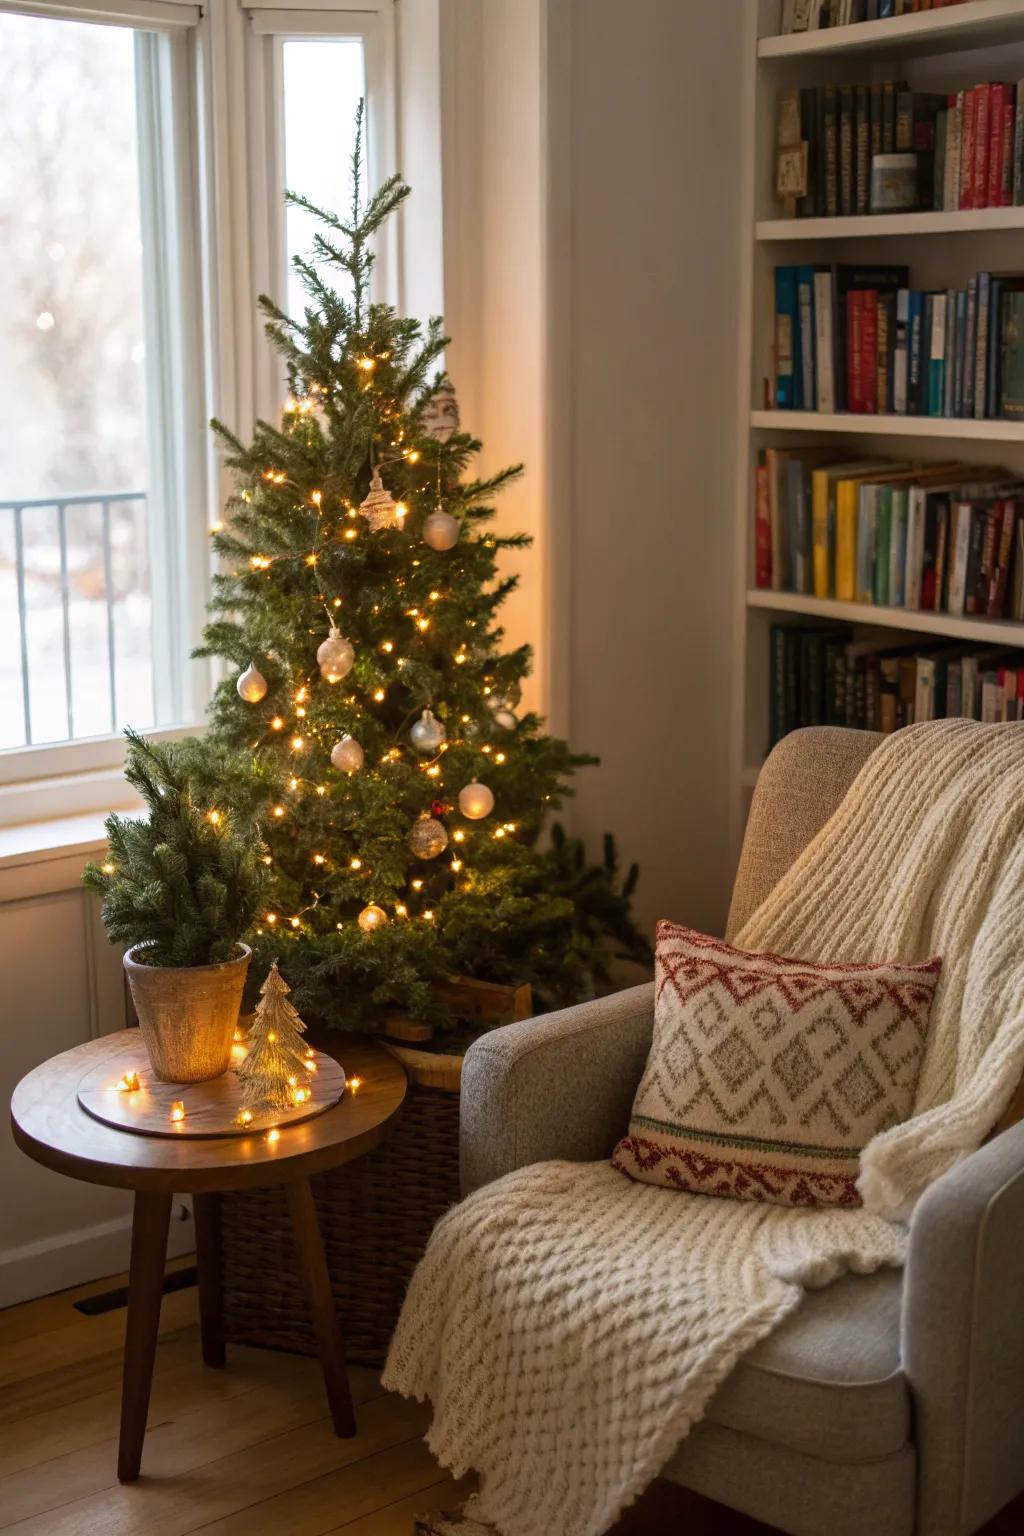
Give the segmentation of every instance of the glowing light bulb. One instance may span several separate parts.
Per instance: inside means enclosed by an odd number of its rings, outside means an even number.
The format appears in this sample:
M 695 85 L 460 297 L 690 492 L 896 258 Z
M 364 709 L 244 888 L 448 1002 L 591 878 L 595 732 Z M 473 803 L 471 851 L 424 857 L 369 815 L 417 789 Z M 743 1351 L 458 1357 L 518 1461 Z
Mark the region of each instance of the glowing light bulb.
M 358 1091 L 364 1082 L 361 1076 L 355 1076 L 348 1079 L 347 1086 L 354 1092 Z
M 277 921 L 277 915 L 272 912 L 267 912 L 265 921 L 272 927 Z
M 302 750 L 305 744 L 304 739 L 301 735 L 296 735 L 291 740 L 290 745 L 292 750 L 297 752 Z
M 280 805 L 274 807 L 273 814 L 276 818 L 282 818 L 285 814 L 285 808 Z
M 279 716 L 275 716 L 270 722 L 271 730 L 280 731 L 284 725 L 284 720 Z
M 280 1130 L 276 1127 L 272 1127 L 267 1131 L 265 1139 L 268 1144 L 273 1145 L 279 1141 L 280 1137 Z
M 247 1125 L 251 1123 L 253 1116 L 251 1109 L 242 1109 L 237 1116 L 237 1123 L 241 1125 Z
M 313 862 L 317 865 L 323 865 L 325 862 L 325 856 L 319 853 L 315 853 L 313 856 Z
M 291 925 L 293 929 L 297 929 L 300 925 L 300 920 L 298 916 L 293 916 L 290 920 Z
M 186 1113 L 183 1101 L 177 1100 L 172 1103 L 170 1114 L 171 1121 L 175 1123 L 179 1123 L 183 1121 Z
M 214 809 L 208 813 L 208 819 L 214 826 L 219 825 L 222 819 L 222 815 L 218 810 Z
M 102 865 L 102 872 L 107 875 L 112 875 L 115 871 L 115 866 L 112 862 L 108 861 Z
M 377 688 L 374 692 L 373 697 L 375 701 L 382 702 L 385 697 L 385 690 L 382 688 Z
M 361 859 L 357 857 L 353 857 L 350 861 L 349 867 L 353 870 L 358 870 L 362 868 L 362 863 Z

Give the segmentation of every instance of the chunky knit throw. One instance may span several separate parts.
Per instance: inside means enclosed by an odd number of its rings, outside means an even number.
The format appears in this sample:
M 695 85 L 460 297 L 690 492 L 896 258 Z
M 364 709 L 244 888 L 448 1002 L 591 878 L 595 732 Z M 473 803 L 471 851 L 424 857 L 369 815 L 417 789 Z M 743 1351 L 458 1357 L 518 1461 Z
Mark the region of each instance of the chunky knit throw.
M 941 956 L 944 962 L 912 1118 L 874 1138 L 862 1157 L 863 1210 L 797 1209 L 724 1200 L 630 1183 L 607 1164 L 547 1163 L 519 1170 L 478 1191 L 440 1221 L 410 1287 L 385 1369 L 384 1385 L 434 1404 L 429 1446 L 457 1476 L 476 1468 L 482 1481 L 466 1514 L 508 1536 L 600 1536 L 667 1462 L 736 1362 L 800 1303 L 803 1288 L 903 1260 L 908 1214 L 927 1185 L 979 1145 L 1009 1100 L 1024 1067 L 1024 725 L 939 721 L 899 731 L 871 756 L 838 810 L 743 929 L 736 944 L 833 962 Z

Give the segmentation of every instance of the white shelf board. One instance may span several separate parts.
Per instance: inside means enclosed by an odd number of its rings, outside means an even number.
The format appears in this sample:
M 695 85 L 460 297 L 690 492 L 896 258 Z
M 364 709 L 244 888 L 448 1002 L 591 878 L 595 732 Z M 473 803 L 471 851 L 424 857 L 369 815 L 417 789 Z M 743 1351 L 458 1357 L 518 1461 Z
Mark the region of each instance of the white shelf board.
M 1024 0 L 968 0 L 964 4 L 904 16 L 803 33 L 763 37 L 757 45 L 760 59 L 787 59 L 870 52 L 885 57 L 906 53 L 921 55 L 992 46 L 1024 39 Z
M 918 633 L 1003 646 L 1024 646 L 1024 624 L 973 617 L 869 605 L 764 589 L 749 589 L 746 598 L 748 607 L 783 613 L 795 613 L 821 619 L 912 631 Z
M 825 413 L 779 409 L 775 410 L 752 410 L 750 421 L 753 429 L 788 430 L 806 432 L 830 432 L 916 438 L 937 438 L 945 440 L 976 440 L 1009 443 L 1024 443 L 1024 423 L 1019 421 L 849 413 Z
M 754 232 L 758 241 L 806 241 L 828 239 L 925 236 L 934 234 L 973 233 L 1005 230 L 1024 229 L 1024 208 L 1015 206 L 972 210 L 860 215 L 843 217 L 759 220 Z

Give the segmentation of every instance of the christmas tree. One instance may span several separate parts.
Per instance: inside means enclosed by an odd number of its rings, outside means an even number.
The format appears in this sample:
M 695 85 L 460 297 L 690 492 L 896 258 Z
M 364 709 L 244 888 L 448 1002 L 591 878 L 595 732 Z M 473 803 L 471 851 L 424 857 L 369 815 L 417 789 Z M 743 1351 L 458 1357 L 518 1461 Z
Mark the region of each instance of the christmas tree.
M 283 1109 L 296 1102 L 296 1094 L 306 1092 L 308 1066 L 302 1041 L 305 1025 L 286 994 L 291 990 L 280 974 L 275 960 L 264 982 L 247 1039 L 248 1052 L 237 1068 L 243 1103 L 248 1109 L 269 1108 Z
M 193 774 L 235 809 L 256 819 L 269 849 L 271 892 L 254 940 L 258 955 L 278 954 L 304 1011 L 334 1025 L 364 1028 L 394 1009 L 421 1019 L 444 1019 L 430 982 L 456 974 L 532 984 L 540 1007 L 590 994 L 605 981 L 613 951 L 646 959 L 648 948 L 632 925 L 629 902 L 635 870 L 621 883 L 610 847 L 604 865 L 588 867 L 563 838 L 545 848 L 538 843 L 546 815 L 562 803 L 572 771 L 589 761 L 544 732 L 536 714 L 517 714 L 530 648 L 506 650 L 495 615 L 516 581 L 497 574 L 500 553 L 530 540 L 490 532 L 493 496 L 520 472 L 517 466 L 481 479 L 468 474 L 480 443 L 460 428 L 454 394 L 439 365 L 446 341 L 439 318 L 422 325 L 369 298 L 373 239 L 410 191 L 396 175 L 364 200 L 361 109 L 352 161 L 352 210 L 343 218 L 287 194 L 320 221 L 311 258 L 294 260 L 310 302 L 296 320 L 262 297 L 268 333 L 285 360 L 290 393 L 280 425 L 260 421 L 248 445 L 215 421 L 238 485 L 212 538 L 221 566 L 201 655 L 224 658 L 230 673 L 216 689 L 207 736 L 194 746 Z M 326 267 L 340 274 L 337 291 L 321 275 Z

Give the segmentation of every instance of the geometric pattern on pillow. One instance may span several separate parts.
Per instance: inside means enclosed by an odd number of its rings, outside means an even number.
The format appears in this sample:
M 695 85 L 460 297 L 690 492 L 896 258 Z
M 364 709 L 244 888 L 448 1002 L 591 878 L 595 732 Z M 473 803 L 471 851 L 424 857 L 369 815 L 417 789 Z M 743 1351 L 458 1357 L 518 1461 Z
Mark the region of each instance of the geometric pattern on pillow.
M 823 965 L 743 949 L 663 920 L 657 930 L 655 1023 L 651 1049 L 633 1106 L 628 1135 L 614 1148 L 613 1166 L 636 1180 L 695 1192 L 792 1205 L 860 1205 L 856 1184 L 861 1149 L 879 1132 L 908 1118 L 912 1108 L 941 961 Z

